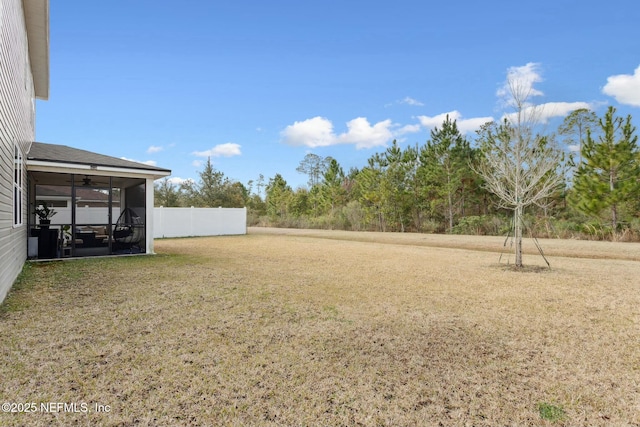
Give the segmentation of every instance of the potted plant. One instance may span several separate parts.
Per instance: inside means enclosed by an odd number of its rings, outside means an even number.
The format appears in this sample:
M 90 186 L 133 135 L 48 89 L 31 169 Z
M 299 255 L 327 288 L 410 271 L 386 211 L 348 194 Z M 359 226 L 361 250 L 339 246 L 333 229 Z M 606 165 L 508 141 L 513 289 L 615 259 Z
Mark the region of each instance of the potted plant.
M 51 222 L 51 218 L 57 213 L 53 208 L 49 208 L 46 202 L 43 202 L 41 205 L 35 208 L 35 212 L 39 219 L 39 222 L 42 228 L 48 228 Z

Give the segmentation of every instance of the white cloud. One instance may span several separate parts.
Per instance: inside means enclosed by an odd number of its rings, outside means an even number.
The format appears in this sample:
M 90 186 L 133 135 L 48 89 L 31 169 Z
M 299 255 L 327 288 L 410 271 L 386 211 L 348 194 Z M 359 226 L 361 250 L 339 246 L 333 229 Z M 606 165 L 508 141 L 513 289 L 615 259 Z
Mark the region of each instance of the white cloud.
M 175 185 L 175 186 L 179 186 L 184 182 L 190 180 L 189 178 L 187 179 L 182 178 L 178 177 L 174 177 L 172 176 L 167 179 L 169 183 Z M 165 178 L 161 178 L 163 179 L 156 180 L 156 183 L 161 181 Z
M 204 163 L 202 160 L 196 160 L 192 161 L 192 166 L 196 167 L 197 168 L 201 167 Z
M 208 150 L 202 151 L 196 151 L 191 154 L 200 157 L 228 157 L 237 156 L 241 155 L 241 145 L 234 143 L 225 143 L 223 144 L 219 144 Z
M 413 106 L 424 106 L 425 104 L 420 101 L 417 100 L 408 96 L 403 99 L 394 101 L 395 102 L 384 104 L 385 108 L 394 106 L 395 105 L 401 105 L 403 104 Z
M 546 119 L 554 117 L 563 117 L 574 111 L 578 109 L 592 109 L 591 103 L 583 102 L 550 102 L 548 103 L 542 104 L 539 106 L 543 111 L 543 117 Z
M 165 149 L 161 146 L 155 146 L 151 145 L 147 150 L 147 153 L 150 154 L 156 153 L 164 150 Z
M 402 135 L 411 133 L 415 133 L 419 132 L 422 128 L 420 124 L 415 124 L 411 125 L 407 125 L 403 126 L 395 131 L 394 132 L 395 135 Z
M 150 166 L 156 166 L 157 164 L 157 162 L 152 160 L 142 161 L 137 160 L 128 158 L 126 157 L 120 157 L 121 159 L 133 162 L 144 164 Z
M 353 144 L 359 149 L 385 145 L 389 141 L 393 138 L 393 134 L 391 130 L 392 124 L 391 120 L 385 120 L 377 123 L 372 126 L 366 118 L 360 117 L 347 122 L 347 132 L 337 135 L 334 131 L 332 122 L 320 116 L 298 122 L 288 126 L 281 132 L 282 140 L 286 144 L 294 146 L 306 146 L 311 148 L 335 145 L 340 144 Z
M 287 126 L 281 133 L 284 143 L 294 146 L 307 146 L 312 148 L 333 145 L 337 143 L 335 134 L 333 132 L 333 125 L 331 121 L 322 117 L 319 116 L 299 122 L 297 121 L 292 125 Z
M 546 124 L 551 118 L 558 117 L 564 117 L 575 110 L 584 108 L 587 109 L 592 109 L 591 104 L 584 102 L 548 102 L 550 103 L 539 104 L 539 105 L 527 107 L 522 110 L 522 116 L 527 120 L 535 123 Z M 502 116 L 513 122 L 517 119 L 517 113 L 510 113 Z
M 446 120 L 447 114 L 451 120 L 457 120 L 462 115 L 456 110 L 450 112 L 441 114 L 434 116 L 418 116 L 419 122 L 420 120 L 421 125 L 428 129 L 431 129 L 438 126 L 442 126 L 440 125 Z
M 457 125 L 459 130 L 462 134 L 468 134 L 477 131 L 480 127 L 488 122 L 494 121 L 494 117 L 488 116 L 486 117 L 482 117 L 467 119 L 462 119 L 457 121 Z
M 542 96 L 543 92 L 534 88 L 534 84 L 543 81 L 540 72 L 540 64 L 530 62 L 523 66 L 514 66 L 507 69 L 507 77 L 502 87 L 497 90 L 496 94 L 506 105 L 513 106 L 512 92 L 516 92 L 520 97 L 529 98 L 536 96 Z
M 171 183 L 175 185 L 179 185 L 186 181 L 188 179 L 184 179 L 179 177 L 171 177 L 167 180 Z
M 390 129 L 392 122 L 388 119 L 377 123 L 372 126 L 365 117 L 360 117 L 347 122 L 348 131 L 338 136 L 339 143 L 355 144 L 357 149 L 368 148 L 379 146 L 383 146 L 394 137 Z
M 450 112 L 444 113 L 434 116 L 418 116 L 421 125 L 428 129 L 432 129 L 436 127 L 441 127 L 448 115 L 450 120 L 455 120 L 459 131 L 463 134 L 471 133 L 479 129 L 484 124 L 494 120 L 494 117 L 482 117 L 466 119 L 463 119 L 461 113 L 456 110 Z
M 563 117 L 572 112 L 581 108 L 592 109 L 592 105 L 587 102 L 548 102 L 545 104 L 540 104 L 538 107 L 543 111 L 540 115 L 540 122 L 545 123 L 550 119 L 554 117 Z
M 406 97 L 402 100 L 398 102 L 401 104 L 405 104 L 413 106 L 424 106 L 424 103 L 410 97 Z
M 535 105 L 530 102 L 530 98 L 536 96 L 542 96 L 543 92 L 533 87 L 535 84 L 543 81 L 540 71 L 540 63 L 527 63 L 526 65 L 518 67 L 511 67 L 507 69 L 507 77 L 505 82 L 502 87 L 498 89 L 496 95 L 501 99 L 505 106 L 516 107 L 513 96 L 519 97 L 521 101 L 526 101 L 521 107 L 521 116 L 527 121 L 534 123 L 545 124 L 552 118 L 557 117 L 564 117 L 571 112 L 579 108 L 593 109 L 592 105 L 585 102 L 551 102 Z M 516 112 L 504 113 L 501 120 L 505 118 L 513 122 L 517 120 L 518 116 Z
M 603 87 L 602 92 L 606 95 L 614 97 L 618 103 L 639 107 L 640 105 L 640 66 L 634 70 L 634 75 L 623 74 L 611 76 L 607 78 L 607 84 Z

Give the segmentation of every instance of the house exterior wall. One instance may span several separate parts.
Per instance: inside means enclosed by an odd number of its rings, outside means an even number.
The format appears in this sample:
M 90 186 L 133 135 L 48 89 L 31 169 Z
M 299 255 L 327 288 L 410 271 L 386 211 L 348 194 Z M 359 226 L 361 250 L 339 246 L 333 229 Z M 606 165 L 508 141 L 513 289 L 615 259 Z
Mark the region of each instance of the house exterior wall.
M 23 165 L 22 218 L 22 225 L 14 226 L 13 215 L 14 151 L 16 143 L 22 152 L 24 163 L 31 143 L 35 137 L 35 92 L 29 58 L 26 27 L 22 0 L 1 0 L 0 5 L 0 302 L 3 300 L 20 272 L 27 256 L 27 210 L 26 165 Z

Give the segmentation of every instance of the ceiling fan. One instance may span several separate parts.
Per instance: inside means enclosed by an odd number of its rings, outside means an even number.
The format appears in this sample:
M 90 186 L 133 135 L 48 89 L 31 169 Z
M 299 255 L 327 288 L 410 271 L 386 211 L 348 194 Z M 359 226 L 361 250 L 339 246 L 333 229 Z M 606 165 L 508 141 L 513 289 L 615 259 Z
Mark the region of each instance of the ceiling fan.
M 82 179 L 82 186 L 85 187 L 91 187 L 95 185 L 95 184 L 91 178 L 87 175 L 84 176 L 86 177 Z M 68 179 L 64 181 L 68 183 L 72 183 L 72 179 Z M 74 181 L 75 181 L 77 182 L 78 181 L 74 179 Z
M 80 180 L 79 176 L 75 175 L 73 179 L 66 179 L 65 182 L 70 183 L 75 182 L 76 187 L 94 188 L 99 187 L 109 187 L 109 180 L 105 181 L 99 178 L 103 177 L 97 176 L 92 176 L 86 175 Z

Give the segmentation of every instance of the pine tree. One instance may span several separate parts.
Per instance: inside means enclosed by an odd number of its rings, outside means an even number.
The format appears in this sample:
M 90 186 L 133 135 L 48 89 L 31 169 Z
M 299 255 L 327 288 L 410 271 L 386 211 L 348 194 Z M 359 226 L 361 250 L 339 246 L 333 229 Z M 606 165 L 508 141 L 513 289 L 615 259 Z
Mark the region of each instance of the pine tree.
M 224 174 L 214 168 L 209 157 L 202 172 L 199 172 L 200 180 L 198 185 L 199 205 L 207 207 L 218 207 L 224 204 L 223 188 Z
M 594 140 L 591 130 L 587 132 L 586 140 L 582 148 L 582 156 L 583 162 L 575 173 L 573 196 L 571 200 L 578 210 L 586 214 L 597 217 L 605 211 L 609 211 L 609 219 L 613 232 L 617 229 L 620 221 L 621 209 L 625 203 L 640 196 L 640 165 L 636 129 L 631 123 L 631 115 L 624 118 L 615 116 L 616 109 L 610 106 L 604 117 L 598 121 L 601 132 L 598 138 Z
M 582 108 L 573 111 L 566 117 L 558 129 L 558 133 L 562 136 L 565 142 L 570 150 L 577 150 L 579 154 L 579 158 L 577 163 L 578 167 L 582 162 L 582 148 L 588 130 L 592 130 L 598 123 L 598 118 L 594 112 L 586 108 Z
M 270 217 L 275 218 L 285 219 L 288 214 L 293 196 L 293 192 L 291 188 L 280 174 L 276 174 L 273 178 L 270 179 L 266 189 L 266 205 L 267 213 Z
M 180 194 L 179 189 L 166 177 L 160 181 L 155 183 L 154 188 L 155 193 L 154 197 L 156 206 L 173 207 L 179 206 L 180 198 Z
M 447 222 L 447 228 L 450 232 L 454 225 L 456 212 L 464 199 L 464 181 L 469 175 L 469 164 L 471 153 L 470 144 L 459 131 L 455 120 L 451 120 L 448 114 L 440 129 L 436 127 L 431 132 L 431 138 L 423 148 L 420 154 L 421 166 L 419 170 L 425 184 L 424 191 L 431 195 L 431 205 L 434 211 L 442 214 Z
M 334 215 L 335 208 L 344 204 L 346 196 L 346 191 L 344 187 L 344 181 L 345 177 L 343 169 L 335 159 L 330 159 L 329 166 L 323 174 L 323 179 L 320 185 L 320 199 L 323 205 L 324 209 L 332 215 Z
M 361 169 L 355 176 L 356 193 L 358 194 L 358 200 L 365 212 L 365 221 L 370 224 L 375 224 L 378 231 L 386 231 L 386 221 L 383 207 L 384 207 L 387 197 L 383 193 L 381 185 L 385 171 L 382 156 L 377 153 L 367 160 L 368 165 Z

